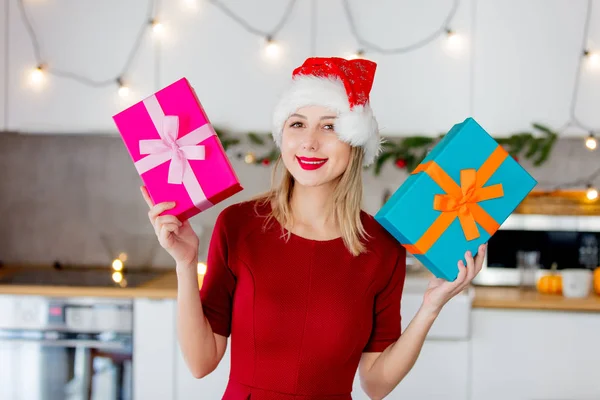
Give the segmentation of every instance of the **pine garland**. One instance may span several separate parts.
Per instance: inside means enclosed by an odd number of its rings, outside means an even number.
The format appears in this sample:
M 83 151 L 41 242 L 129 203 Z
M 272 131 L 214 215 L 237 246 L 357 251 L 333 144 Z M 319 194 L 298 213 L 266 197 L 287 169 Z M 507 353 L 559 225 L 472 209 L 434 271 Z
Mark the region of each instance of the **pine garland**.
M 420 135 L 397 137 L 386 136 L 382 145 L 382 151 L 373 164 L 366 169 L 372 169 L 375 176 L 379 175 L 386 162 L 393 162 L 397 168 L 411 171 L 425 158 L 428 153 L 445 134 L 441 134 L 438 138 Z M 546 162 L 556 141 L 558 136 L 556 132 L 545 126 L 534 122 L 531 126 L 536 130 L 537 134 L 530 132 L 518 132 L 508 137 L 494 138 L 500 145 L 504 146 L 511 156 L 518 160 L 519 156 L 532 160 L 533 165 L 539 166 Z M 279 157 L 279 150 L 273 143 L 269 134 L 260 134 L 249 131 L 246 135 L 248 142 L 254 146 L 264 147 L 270 145 L 270 149 L 259 157 L 250 152 L 244 153 L 238 151 L 236 155 L 239 159 L 244 158 L 246 163 L 268 165 Z M 226 152 L 234 147 L 242 145 L 242 140 L 237 137 L 230 137 L 228 133 L 218 128 L 214 128 Z

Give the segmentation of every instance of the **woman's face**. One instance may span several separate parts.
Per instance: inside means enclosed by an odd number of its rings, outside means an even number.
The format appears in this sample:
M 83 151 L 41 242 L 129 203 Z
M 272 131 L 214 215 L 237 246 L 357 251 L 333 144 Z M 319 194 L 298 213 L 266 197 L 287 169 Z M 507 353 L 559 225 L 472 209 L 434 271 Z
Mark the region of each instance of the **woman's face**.
M 298 109 L 286 122 L 283 129 L 281 151 L 282 161 L 297 183 L 306 186 L 318 186 L 329 183 L 343 174 L 349 164 L 351 152 L 351 146 L 347 143 L 340 141 L 336 133 L 334 125 L 336 113 L 322 106 L 308 106 Z

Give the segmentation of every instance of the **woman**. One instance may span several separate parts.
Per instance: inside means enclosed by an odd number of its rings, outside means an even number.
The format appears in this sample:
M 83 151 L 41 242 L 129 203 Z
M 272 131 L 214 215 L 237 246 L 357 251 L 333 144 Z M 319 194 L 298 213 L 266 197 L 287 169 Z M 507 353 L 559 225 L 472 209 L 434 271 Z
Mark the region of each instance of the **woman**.
M 368 103 L 376 65 L 371 61 L 334 58 L 310 58 L 294 72 L 291 86 L 280 100 L 274 113 L 273 137 L 281 151 L 280 162 L 285 166 L 281 183 L 259 198 L 227 207 L 217 218 L 208 253 L 207 270 L 200 294 L 196 274 L 198 239 L 188 221 L 181 223 L 174 216 L 161 216 L 173 203 L 152 204 L 143 187 L 142 191 L 150 209 L 149 216 L 161 244 L 175 260 L 178 279 L 178 337 L 185 360 L 193 375 L 200 378 L 212 372 L 221 360 L 231 334 L 231 374 L 223 399 L 306 400 L 350 400 L 354 376 L 358 368 L 362 388 L 371 399 L 381 399 L 390 393 L 413 367 L 429 329 L 445 303 L 465 288 L 481 269 L 485 245 L 481 248 L 476 259 L 466 253 L 467 266 L 458 260 L 459 276 L 454 282 L 432 279 L 417 314 L 401 335 L 400 306 L 406 271 L 404 248 L 369 215 L 361 210 L 362 190 L 362 166 L 371 164 L 379 153 L 380 140 L 377 123 Z

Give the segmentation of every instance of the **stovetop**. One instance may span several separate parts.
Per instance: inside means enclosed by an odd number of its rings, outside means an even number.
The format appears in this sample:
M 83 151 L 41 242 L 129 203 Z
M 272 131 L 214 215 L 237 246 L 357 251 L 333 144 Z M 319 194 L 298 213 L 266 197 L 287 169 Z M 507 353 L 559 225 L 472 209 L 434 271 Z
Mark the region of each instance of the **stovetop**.
M 19 285 L 67 286 L 100 287 L 120 287 L 126 286 L 114 280 L 113 275 L 114 271 L 109 268 L 89 269 L 83 268 L 61 269 L 43 269 L 23 268 L 13 272 L 9 272 L 4 276 L 0 276 L 0 285 L 8 284 Z M 143 271 L 130 270 L 121 272 L 122 278 L 121 282 L 126 281 L 127 287 L 136 287 L 141 285 L 164 274 L 164 271 Z

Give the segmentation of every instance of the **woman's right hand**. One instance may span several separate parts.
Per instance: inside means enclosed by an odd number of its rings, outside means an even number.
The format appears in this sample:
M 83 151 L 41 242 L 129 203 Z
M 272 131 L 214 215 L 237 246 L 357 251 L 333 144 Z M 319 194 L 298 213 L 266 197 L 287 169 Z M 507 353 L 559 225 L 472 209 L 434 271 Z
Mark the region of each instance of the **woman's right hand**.
M 178 265 L 193 265 L 194 269 L 197 263 L 199 240 L 188 220 L 182 223 L 178 218 L 172 215 L 160 215 L 161 213 L 174 207 L 175 202 L 165 202 L 154 205 L 144 185 L 141 189 L 143 196 L 150 209 L 148 215 L 160 244 L 173 258 Z

